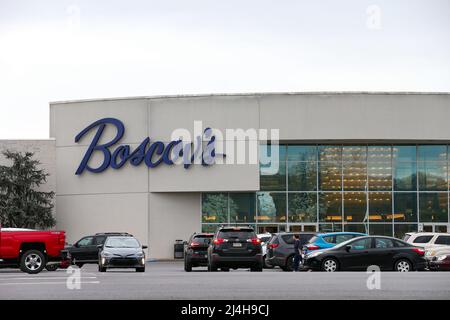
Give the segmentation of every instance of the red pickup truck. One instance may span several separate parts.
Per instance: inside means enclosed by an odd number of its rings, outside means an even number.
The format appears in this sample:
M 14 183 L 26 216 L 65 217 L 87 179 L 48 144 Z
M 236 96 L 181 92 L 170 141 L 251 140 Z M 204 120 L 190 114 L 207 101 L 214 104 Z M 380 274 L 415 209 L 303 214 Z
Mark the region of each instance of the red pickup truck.
M 16 268 L 18 267 L 24 272 L 34 274 L 41 272 L 46 267 L 48 262 L 62 261 L 62 256 L 61 250 L 63 250 L 65 245 L 65 231 L 42 231 L 26 229 L 8 228 L 4 229 L 0 228 L 0 267 Z

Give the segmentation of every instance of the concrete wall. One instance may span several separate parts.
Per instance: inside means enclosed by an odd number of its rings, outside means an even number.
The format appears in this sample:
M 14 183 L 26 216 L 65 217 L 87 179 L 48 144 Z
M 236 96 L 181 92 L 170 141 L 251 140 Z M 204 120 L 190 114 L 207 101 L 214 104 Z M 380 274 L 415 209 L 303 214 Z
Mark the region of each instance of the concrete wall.
M 186 239 L 193 231 L 201 231 L 201 192 L 222 191 L 259 191 L 259 173 L 257 164 L 236 165 L 218 165 L 206 168 L 198 165 L 186 170 L 180 166 L 171 167 L 164 165 L 151 169 L 143 165 L 138 167 L 126 166 L 119 170 L 110 169 L 100 174 L 85 173 L 79 177 L 74 174 L 93 135 L 87 136 L 79 143 L 74 143 L 74 137 L 89 124 L 103 117 L 115 117 L 124 122 L 126 131 L 121 143 L 131 144 L 134 148 L 147 136 L 154 140 L 169 141 L 173 129 L 186 128 L 192 132 L 194 120 L 202 120 L 204 126 L 221 129 L 280 129 L 280 140 L 287 142 L 296 142 L 411 141 L 450 141 L 450 128 L 445 124 L 450 115 L 450 94 L 376 94 L 351 93 L 347 94 L 273 94 L 138 98 L 52 103 L 50 107 L 51 117 L 50 135 L 56 139 L 56 167 L 58 173 L 56 187 L 58 207 L 57 215 L 58 227 L 67 230 L 69 240 L 74 241 L 86 234 L 101 231 L 127 231 L 136 235 L 141 242 L 150 246 L 150 258 L 172 258 L 174 239 Z M 108 127 L 105 133 L 104 142 L 116 133 Z M 93 159 L 92 164 L 102 161 L 98 154 Z

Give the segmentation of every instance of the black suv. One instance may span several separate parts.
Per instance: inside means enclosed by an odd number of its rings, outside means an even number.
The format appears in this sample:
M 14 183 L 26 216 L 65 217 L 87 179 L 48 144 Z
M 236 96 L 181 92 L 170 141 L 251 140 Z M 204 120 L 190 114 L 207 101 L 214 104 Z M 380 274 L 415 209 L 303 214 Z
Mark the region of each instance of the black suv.
M 87 236 L 82 238 L 73 245 L 65 249 L 73 264 L 77 265 L 80 269 L 85 263 L 98 263 L 99 245 L 103 245 L 105 241 L 108 236 L 133 236 L 129 234 L 122 232 L 107 232 L 105 233 L 96 233 L 95 235 Z
M 207 253 L 208 248 L 214 235 L 215 234 L 209 233 L 194 233 L 190 238 L 186 244 L 184 248 L 184 269 L 188 272 L 192 271 L 192 267 L 203 266 L 207 266 L 208 262 Z
M 305 232 L 299 233 L 291 232 L 286 233 L 282 233 L 274 234 L 267 246 L 266 258 L 270 264 L 274 266 L 278 266 L 284 271 L 293 271 L 294 244 L 293 235 L 299 235 L 299 239 L 301 243 L 301 247 L 307 243 L 317 233 L 311 232 L 312 233 Z
M 227 271 L 231 268 L 235 269 L 240 268 L 249 268 L 253 271 L 262 271 L 263 267 L 262 249 L 260 240 L 255 233 L 254 229 L 250 227 L 220 227 L 216 233 L 208 250 L 208 271 L 215 271 L 219 268 L 223 271 Z

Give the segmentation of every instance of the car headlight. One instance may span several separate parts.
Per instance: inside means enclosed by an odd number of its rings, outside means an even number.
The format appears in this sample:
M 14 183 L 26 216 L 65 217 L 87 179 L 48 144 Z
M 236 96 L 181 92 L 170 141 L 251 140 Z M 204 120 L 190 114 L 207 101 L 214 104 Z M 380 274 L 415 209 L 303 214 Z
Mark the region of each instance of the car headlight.
M 446 259 L 447 257 L 447 255 L 442 255 L 437 257 L 437 261 L 442 261 Z
M 318 256 L 323 253 L 320 251 L 316 251 L 318 252 L 313 252 L 307 255 L 306 258 L 313 258 Z
M 101 255 L 103 257 L 107 257 L 111 256 L 111 254 L 107 252 L 102 252 Z
M 144 255 L 144 253 L 143 252 L 140 252 L 136 253 L 136 256 L 139 257 L 143 257 Z

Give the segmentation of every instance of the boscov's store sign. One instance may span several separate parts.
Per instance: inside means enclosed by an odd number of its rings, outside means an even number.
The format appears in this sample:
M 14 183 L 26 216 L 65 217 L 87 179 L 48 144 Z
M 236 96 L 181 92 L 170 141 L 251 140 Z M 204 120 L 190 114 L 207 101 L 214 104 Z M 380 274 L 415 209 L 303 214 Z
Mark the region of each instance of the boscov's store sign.
M 79 143 L 87 133 L 92 130 L 96 130 L 95 135 L 88 147 L 78 168 L 75 174 L 80 176 L 85 170 L 94 173 L 99 173 L 104 171 L 109 167 L 115 169 L 119 169 L 124 166 L 127 162 L 134 166 L 139 166 L 144 162 L 149 168 L 153 168 L 163 163 L 167 165 L 175 165 L 179 159 L 186 170 L 192 163 L 200 163 L 204 166 L 213 165 L 217 156 L 225 157 L 225 154 L 220 154 L 216 153 L 215 137 L 212 133 L 212 128 L 207 128 L 203 131 L 203 135 L 195 137 L 194 143 L 180 139 L 172 141 L 166 144 L 160 141 L 151 142 L 150 138 L 146 137 L 134 151 L 130 145 L 120 145 L 113 150 L 111 150 L 114 146 L 118 144 L 124 135 L 125 129 L 123 122 L 115 118 L 103 118 L 94 122 L 81 131 L 75 138 L 75 142 Z M 117 134 L 108 142 L 99 144 L 103 134 L 107 126 L 111 126 L 115 128 Z M 89 162 L 94 152 L 101 152 L 103 155 L 103 162 L 97 167 L 90 167 Z M 202 141 L 207 141 L 204 147 Z

